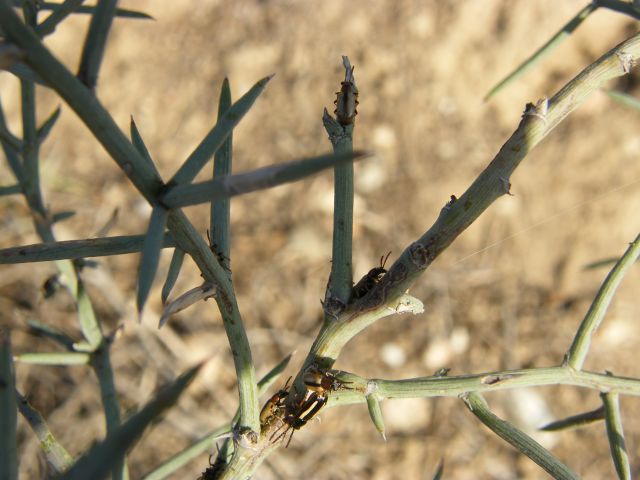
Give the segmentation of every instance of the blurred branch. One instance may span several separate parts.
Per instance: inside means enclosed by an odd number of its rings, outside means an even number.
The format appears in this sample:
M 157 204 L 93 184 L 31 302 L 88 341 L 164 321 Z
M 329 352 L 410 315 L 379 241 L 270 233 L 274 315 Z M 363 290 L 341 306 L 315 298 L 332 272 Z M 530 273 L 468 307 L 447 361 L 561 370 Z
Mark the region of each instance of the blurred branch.
M 625 445 L 622 421 L 619 402 L 619 396 L 617 393 L 607 392 L 601 394 L 604 408 L 606 427 L 611 453 L 616 471 L 619 479 L 632 480 L 630 461 Z
M 541 61 L 574 32 L 590 14 L 601 7 L 627 15 L 640 21 L 640 11 L 632 4 L 628 1 L 614 0 L 593 0 L 584 7 L 566 24 L 541 47 L 513 71 L 491 89 L 486 95 L 484 100 L 487 101 L 524 74 Z
M 212 451 L 217 440 L 222 435 L 231 431 L 232 426 L 230 422 L 208 433 L 198 440 L 176 454 L 167 459 L 151 471 L 140 477 L 140 480 L 161 480 L 166 478 L 170 475 L 175 472 L 201 454 L 206 451 Z
M 171 185 L 185 185 L 191 182 L 210 159 L 230 135 L 232 131 L 249 111 L 257 99 L 262 93 L 274 75 L 270 75 L 258 81 L 254 86 L 232 105 L 223 114 L 201 142 L 180 167 L 168 183 Z
M 4 117 L 4 111 L 0 102 L 0 133 L 0 142 L 8 164 L 14 176 L 20 185 L 24 185 L 24 172 L 21 159 L 19 155 L 22 150 L 23 146 L 22 140 L 14 136 L 9 130 Z
M 153 19 L 153 17 L 147 14 L 129 9 L 117 8 L 116 11 L 116 16 L 119 17 L 137 19 Z M 63 4 L 59 3 L 38 0 L 38 6 L 39 10 L 49 10 L 56 11 L 60 9 L 64 3 Z M 80 6 L 74 9 L 73 13 L 78 14 L 93 14 L 97 8 L 93 6 Z M 12 0 L 12 4 L 17 7 L 22 6 L 26 0 Z
M 369 155 L 364 152 L 345 152 L 343 153 L 325 155 L 265 166 L 249 172 L 230 175 L 203 182 L 193 184 L 177 185 L 169 188 L 167 192 L 161 199 L 162 204 L 169 208 L 179 208 L 217 200 L 272 187 L 302 179 L 337 164 L 349 163 Z
M 13 247 L 0 250 L 0 264 L 12 264 L 32 262 L 40 262 L 67 259 L 72 260 L 90 257 L 108 256 L 141 252 L 144 240 L 144 235 L 132 235 L 130 236 L 119 236 L 79 240 L 62 241 Z M 168 248 L 175 247 L 175 242 L 169 233 L 163 236 L 162 248 Z
M 41 448 L 45 455 L 48 463 L 51 467 L 56 475 L 60 475 L 73 465 L 74 460 L 66 450 L 56 439 L 42 416 L 29 402 L 29 401 L 16 390 L 16 395 L 18 408 L 21 414 L 29 424 L 39 441 Z
M 38 35 L 43 37 L 54 32 L 58 25 L 68 16 L 72 14 L 94 14 L 96 10 L 97 6 L 83 6 L 82 3 L 86 0 L 66 0 L 62 3 L 44 2 L 39 3 L 39 10 L 52 10 L 51 14 L 37 26 L 36 31 Z M 116 8 L 114 16 L 119 17 L 135 19 L 154 19 L 149 15 L 142 12 L 119 8 Z M 14 4 L 23 3 L 20 1 L 14 1 Z
M 118 0 L 98 0 L 97 4 L 93 13 L 83 48 L 80 65 L 78 72 L 78 78 L 89 90 L 94 91 L 97 83 L 98 75 L 106 47 L 107 40 L 116 11 Z
M 195 377 L 202 365 L 198 365 L 184 373 L 168 386 L 160 391 L 156 396 L 139 411 L 133 415 L 117 428 L 109 432 L 106 438 L 101 442 L 93 446 L 91 450 L 80 458 L 66 474 L 60 478 L 63 480 L 80 480 L 104 478 L 113 469 L 115 464 L 122 461 L 126 452 L 139 438 L 150 423 L 158 419 L 166 409 L 173 405 Z
M 177 246 L 174 250 L 167 275 L 162 289 L 161 296 L 162 303 L 165 304 L 176 282 L 184 260 L 185 252 Z
M 4 148 L 10 148 L 15 156 L 22 151 L 23 147 L 22 140 L 18 138 L 10 132 L 4 120 L 4 115 L 0 114 L 0 140 L 2 143 Z
M 143 157 L 118 127 L 112 118 L 92 93 L 79 82 L 41 43 L 38 37 L 24 25 L 5 0 L 0 0 L 0 26 L 8 37 L 25 51 L 25 61 L 69 104 L 147 200 L 153 205 L 159 192 L 165 187 L 154 168 Z M 249 344 L 234 294 L 226 273 L 198 232 L 181 211 L 171 211 L 166 224 L 172 233 L 177 245 L 192 256 L 206 280 L 217 284 L 221 290 L 216 300 L 223 316 L 223 322 L 233 354 L 234 364 L 239 381 L 241 412 L 241 425 L 255 431 L 259 429 L 259 411 L 255 373 Z
M 12 358 L 11 349 L 11 342 L 9 332 L 3 328 L 0 331 L 0 450 L 3 459 L 0 463 L 0 478 L 10 480 L 18 480 L 17 432 L 17 406 L 15 394 L 15 369 Z
M 521 64 L 511 73 L 493 87 L 491 89 L 484 98 L 485 102 L 489 100 L 499 92 L 523 75 L 548 55 L 566 39 L 570 36 L 573 31 L 594 11 L 598 8 L 597 2 L 591 2 L 584 7 L 566 24 L 541 47 L 533 54 Z
M 56 242 L 53 227 L 56 220 L 62 218 L 60 214 L 56 216 L 51 214 L 45 206 L 41 189 L 39 147 L 58 118 L 60 109 L 56 109 L 39 129 L 36 124 L 36 103 L 35 86 L 32 81 L 21 79 L 22 130 L 23 134 L 21 154 L 22 162 L 17 157 L 12 160 L 14 153 L 5 148 L 9 163 L 19 181 L 33 219 L 36 231 L 44 243 Z M 75 265 L 69 260 L 57 260 L 56 265 L 61 273 L 60 279 L 76 302 L 79 324 L 85 340 L 74 345 L 74 349 L 91 354 L 92 366 L 99 382 L 108 432 L 120 424 L 118 401 L 107 346 L 92 304 L 77 273 Z M 35 27 L 37 14 L 34 3 L 25 3 L 23 7 L 25 20 L 30 27 Z M 28 35 L 37 40 L 33 31 L 23 25 L 9 6 L 2 2 L 0 9 L 7 9 L 14 21 L 13 25 L 24 28 Z M 128 475 L 123 463 L 113 468 L 114 480 L 127 479 Z M 62 353 L 69 359 L 73 352 Z M 7 20 L 0 14 L 0 22 Z
M 604 418 L 604 408 L 601 406 L 594 410 L 570 416 L 560 420 L 551 422 L 539 428 L 540 431 L 546 431 L 548 432 L 580 427 L 586 425 L 603 420 Z
M 27 325 L 37 333 L 49 338 L 58 344 L 62 345 L 67 351 L 73 351 L 74 340 L 63 331 L 32 319 L 27 319 Z
M 628 1 L 620 0 L 594 0 L 593 3 L 600 7 L 606 8 L 616 12 L 625 14 L 635 19 L 640 19 L 640 12 L 634 4 L 635 2 L 632 3 Z
M 22 57 L 22 52 L 19 48 L 12 44 L 4 41 L 0 39 L 0 70 L 8 70 L 14 65 L 19 62 Z M 2 130 L 0 132 L 0 138 L 4 139 Z
M 565 357 L 564 364 L 572 368 L 579 370 L 583 367 L 594 333 L 600 325 L 618 287 L 627 272 L 633 265 L 640 255 L 640 233 L 610 272 L 600 288 L 581 324 L 569 349 Z
M 66 18 L 77 10 L 85 0 L 66 0 L 61 4 L 57 4 L 57 8 L 52 8 L 52 13 L 36 27 L 36 32 L 41 36 L 45 36 L 54 32 L 57 26 Z M 43 9 L 42 5 L 39 9 Z
M 54 365 L 59 366 L 64 365 L 68 366 L 73 365 L 85 365 L 89 363 L 91 359 L 91 354 L 82 352 L 69 351 L 71 352 L 58 352 L 46 353 L 42 352 L 34 353 L 23 353 L 15 356 L 15 361 L 20 363 L 46 365 Z
M 140 480 L 160 480 L 165 478 L 196 457 L 207 450 L 212 450 L 216 441 L 223 433 L 231 431 L 239 416 L 239 411 L 237 410 L 232 421 L 225 425 L 210 432 L 194 443 L 166 460 L 160 465 L 144 475 Z M 289 354 L 267 373 L 258 383 L 258 394 L 263 395 L 272 384 L 277 380 L 288 365 L 291 359 L 292 354 Z
M 168 210 L 161 205 L 154 205 L 153 207 L 144 241 L 138 270 L 137 293 L 137 299 L 136 303 L 139 316 L 141 314 L 151 289 L 159 263 L 164 236 L 164 232 L 168 216 Z
M 605 90 L 605 92 L 610 98 L 619 103 L 625 106 L 633 109 L 639 111 L 640 109 L 640 100 L 631 95 L 616 90 L 611 89 Z
M 577 480 L 579 477 L 537 442 L 510 423 L 501 419 L 491 412 L 484 398 L 478 393 L 472 392 L 462 396 L 462 399 L 471 412 L 483 423 L 495 433 L 514 447 L 519 451 L 527 456 L 550 474 L 553 478 L 563 480 Z

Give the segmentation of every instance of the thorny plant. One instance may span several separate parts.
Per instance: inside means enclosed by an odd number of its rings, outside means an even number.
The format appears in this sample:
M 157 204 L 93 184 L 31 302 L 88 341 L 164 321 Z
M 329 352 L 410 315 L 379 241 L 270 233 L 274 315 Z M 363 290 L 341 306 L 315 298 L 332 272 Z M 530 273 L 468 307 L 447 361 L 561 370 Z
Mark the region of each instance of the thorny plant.
M 306 426 L 322 409 L 352 403 L 366 403 L 375 426 L 384 437 L 384 424 L 379 403 L 385 398 L 459 396 L 478 419 L 556 478 L 578 478 L 569 468 L 516 427 L 492 414 L 482 396 L 482 392 L 562 383 L 600 390 L 604 406 L 595 417 L 605 419 L 616 471 L 622 479 L 630 476 L 618 402 L 619 394 L 640 395 L 640 379 L 583 371 L 583 365 L 593 336 L 621 279 L 640 254 L 640 236 L 636 238 L 606 279 L 559 366 L 448 377 L 445 370 L 433 376 L 397 381 L 370 379 L 332 369 L 345 343 L 380 318 L 404 312 L 421 313 L 423 303 L 406 292 L 440 254 L 495 200 L 510 193 L 510 175 L 529 152 L 592 92 L 610 79 L 627 74 L 640 56 L 640 34 L 633 36 L 601 57 L 552 97 L 527 105 L 518 127 L 485 170 L 459 198 L 451 196 L 432 227 L 407 247 L 387 270 L 388 254 L 354 285 L 351 264 L 353 193 L 353 160 L 362 155 L 352 152 L 352 141 L 359 99 L 353 68 L 344 56 L 345 77 L 336 96 L 334 118 L 325 109 L 323 121 L 335 154 L 277 165 L 239 175 L 231 175 L 231 132 L 263 90 L 271 76 L 260 81 L 233 105 L 227 81 L 223 85 L 217 123 L 169 181 L 163 182 L 133 121 L 129 141 L 93 94 L 111 22 L 117 16 L 144 18 L 140 13 L 117 9 L 115 1 L 100 1 L 97 7 L 80 7 L 81 1 L 68 0 L 59 6 L 45 2 L 0 0 L 0 65 L 20 78 L 22 95 L 23 139 L 13 135 L 0 115 L 0 142 L 17 184 L 2 187 L 2 195 L 24 194 L 42 244 L 0 250 L 1 263 L 56 261 L 60 281 L 76 300 L 80 327 L 86 341 L 74 343 L 48 325 L 36 324 L 32 326 L 62 344 L 67 353 L 18 355 L 16 359 L 53 364 L 90 364 L 99 380 L 107 426 L 107 437 L 78 460 L 73 460 L 49 430 L 44 419 L 15 388 L 9 332 L 3 332 L 0 346 L 0 449 L 5 459 L 0 466 L 0 478 L 17 479 L 16 414 L 18 408 L 39 437 L 52 470 L 64 478 L 102 478 L 110 472 L 115 479 L 128 478 L 125 454 L 147 425 L 177 400 L 199 368 L 188 371 L 123 423 L 111 368 L 109 347 L 116 337 L 104 334 L 82 282 L 81 258 L 141 251 L 137 304 L 142 311 L 156 271 L 160 249 L 174 247 L 174 254 L 162 296 L 165 301 L 178 275 L 185 254 L 190 255 L 200 269 L 205 282 L 167 305 L 161 325 L 170 315 L 204 298 L 215 297 L 229 340 L 238 379 L 240 410 L 232 421 L 149 473 L 145 478 L 163 478 L 209 447 L 213 439 L 227 438 L 200 478 L 249 478 L 268 455 L 282 445 L 288 446 L 294 432 Z M 231 281 L 229 245 L 229 197 L 300 178 L 333 165 L 335 180 L 332 267 L 323 302 L 324 322 L 300 370 L 259 408 L 258 396 L 276 380 L 288 362 L 288 357 L 257 383 L 251 352 Z M 50 213 L 41 197 L 39 173 L 39 147 L 58 117 L 59 109 L 39 128 L 35 124 L 35 83 L 52 88 L 73 109 L 153 208 L 146 235 L 61 242 L 55 240 L 53 225 L 66 215 Z M 41 39 L 72 13 L 92 14 L 78 75 L 73 75 L 43 46 Z M 211 221 L 208 242 L 195 230 L 179 208 L 200 203 L 211 203 Z M 598 1 L 579 14 L 581 19 L 602 5 L 629 14 L 626 2 Z M 213 180 L 192 184 L 195 176 L 214 154 Z M 49 8 L 53 12 L 40 22 L 38 16 Z M 22 6 L 23 19 L 16 14 L 15 6 Z

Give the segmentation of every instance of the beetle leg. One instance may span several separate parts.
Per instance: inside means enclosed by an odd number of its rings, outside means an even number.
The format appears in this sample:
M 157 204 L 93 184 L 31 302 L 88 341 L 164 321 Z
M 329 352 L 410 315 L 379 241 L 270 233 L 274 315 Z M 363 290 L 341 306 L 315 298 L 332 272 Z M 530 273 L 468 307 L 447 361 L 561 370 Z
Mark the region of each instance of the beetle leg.
M 290 428 L 291 432 L 291 433 L 287 442 L 285 446 L 285 448 L 289 448 L 288 447 L 292 439 L 293 434 L 295 430 L 294 428 Z M 286 435 L 286 430 L 285 433 Z
M 269 440 L 273 443 L 277 443 L 288 431 L 290 427 L 287 423 L 284 422 L 274 431 Z

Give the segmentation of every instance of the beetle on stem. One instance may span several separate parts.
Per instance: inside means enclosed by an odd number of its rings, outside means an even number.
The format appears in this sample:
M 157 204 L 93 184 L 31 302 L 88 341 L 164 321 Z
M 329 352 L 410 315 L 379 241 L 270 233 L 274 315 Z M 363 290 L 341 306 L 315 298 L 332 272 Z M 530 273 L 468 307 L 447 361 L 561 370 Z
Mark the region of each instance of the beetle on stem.
M 359 299 L 365 296 L 380 280 L 387 271 L 384 267 L 390 255 L 391 251 L 387 255 L 380 258 L 380 266 L 372 269 L 361 279 L 355 284 L 352 290 L 352 297 L 355 299 Z
M 277 392 L 266 402 L 261 411 L 259 418 L 260 418 L 261 430 L 263 432 L 267 431 L 272 424 L 277 420 L 281 420 L 281 415 L 283 411 L 284 403 L 289 394 L 289 383 L 292 377 L 289 377 L 284 387 Z
M 303 380 L 305 387 L 304 395 L 300 401 L 285 405 L 284 414 L 282 418 L 283 424 L 279 426 L 271 436 L 271 441 L 276 442 L 285 437 L 290 430 L 291 433 L 285 447 L 289 445 L 295 430 L 299 430 L 311 420 L 327 402 L 330 393 L 342 388 L 351 388 L 346 386 L 348 382 L 344 382 L 338 379 L 331 373 L 312 365 L 306 369 L 303 375 Z
M 341 90 L 337 93 L 336 91 L 337 97 L 334 103 L 337 107 L 334 111 L 337 120 L 343 127 L 354 123 L 355 117 L 358 113 L 356 108 L 359 103 L 358 98 L 359 92 L 355 84 L 353 77 L 353 73 L 354 67 L 350 67 L 345 74 L 345 81 L 341 82 Z

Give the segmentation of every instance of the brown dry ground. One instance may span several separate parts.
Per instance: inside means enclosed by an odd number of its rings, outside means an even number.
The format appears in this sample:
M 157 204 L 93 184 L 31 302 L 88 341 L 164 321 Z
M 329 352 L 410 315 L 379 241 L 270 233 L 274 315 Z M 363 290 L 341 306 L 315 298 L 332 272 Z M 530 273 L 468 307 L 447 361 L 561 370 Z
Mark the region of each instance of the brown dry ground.
M 132 114 L 164 178 L 168 179 L 213 123 L 220 83 L 228 75 L 235 99 L 263 75 L 277 75 L 234 134 L 235 168 L 239 171 L 328 151 L 330 147 L 321 123 L 322 107 L 331 107 L 342 74 L 341 55 L 350 55 L 361 94 L 355 144 L 376 154 L 356 167 L 354 266 L 359 277 L 391 249 L 393 258 L 430 226 L 451 194 L 460 195 L 490 160 L 517 125 L 525 103 L 554 93 L 578 72 L 637 29 L 630 19 L 605 11 L 597 12 L 552 56 L 490 103 L 481 102 L 485 93 L 583 6 L 583 0 L 497 1 L 212 1 L 124 2 L 153 14 L 155 21 L 117 20 L 99 81 L 98 96 L 125 132 Z M 335 367 L 365 376 L 395 379 L 428 375 L 445 366 L 454 374 L 559 364 L 607 269 L 583 270 L 588 262 L 622 253 L 637 233 L 640 190 L 638 115 L 597 92 L 528 156 L 512 178 L 514 196 L 501 198 L 433 264 L 411 292 L 426 303 L 425 314 L 385 318 L 347 345 Z M 457 398 L 384 401 L 387 442 L 377 434 L 363 405 L 326 411 L 262 466 L 255 478 L 376 479 L 430 479 L 441 457 L 445 462 L 445 478 L 546 478 L 543 471 L 480 425 Z M 224 331 L 213 303 L 203 303 L 175 317 L 167 329 L 154 329 L 161 309 L 158 281 L 141 327 L 133 310 L 137 255 L 100 259 L 100 268 L 84 272 L 107 332 L 124 324 L 124 334 L 113 347 L 113 364 L 124 412 L 136 410 L 161 385 L 201 359 L 209 362 L 177 407 L 146 432 L 130 455 L 131 478 L 138 478 L 156 464 L 230 418 L 237 405 L 234 372 Z M 309 180 L 233 199 L 232 271 L 259 376 L 290 352 L 298 351 L 284 379 L 300 364 L 321 322 L 320 302 L 330 266 L 332 174 L 326 172 Z M 110 235 L 143 233 L 150 210 L 67 106 L 61 119 L 42 150 L 42 177 L 47 202 L 54 211 L 73 209 L 78 215 L 55 228 L 60 239 L 90 238 L 118 208 L 118 220 Z M 57 438 L 76 456 L 105 434 L 95 375 L 86 367 L 44 367 L 18 364 L 17 385 L 44 414 Z M 55 270 L 51 264 L 4 267 L 0 279 L 1 323 L 12 326 L 15 351 L 54 351 L 55 345 L 27 331 L 25 319 L 37 318 L 80 338 L 72 304 L 62 293 L 45 303 L 40 286 Z M 636 268 L 625 280 L 591 349 L 586 368 L 637 377 L 639 272 Z M 530 432 L 544 422 L 598 407 L 598 392 L 560 386 L 487 395 L 492 410 Z M 576 430 L 536 437 L 585 479 L 613 478 L 614 472 L 602 423 Z M 1 200 L 1 246 L 37 243 L 24 201 L 16 198 Z M 73 19 L 60 28 L 48 45 L 74 70 L 87 20 Z M 20 419 L 21 478 L 43 478 L 45 468 L 33 434 Z M 640 465 L 640 428 L 638 400 L 624 397 L 622 404 L 628 452 L 637 472 Z M 6 74 L 0 77 L 1 95 L 15 132 L 19 132 L 17 84 Z M 200 277 L 188 261 L 175 292 L 198 285 Z M 205 454 L 172 478 L 195 478 L 208 462 Z M 44 118 L 60 101 L 41 88 L 39 117 Z M 189 208 L 188 214 L 204 235 L 208 208 Z M 171 252 L 165 252 L 159 277 L 166 272 Z M 634 92 L 634 77 L 618 85 Z

